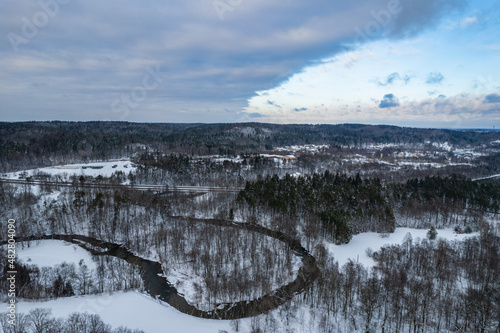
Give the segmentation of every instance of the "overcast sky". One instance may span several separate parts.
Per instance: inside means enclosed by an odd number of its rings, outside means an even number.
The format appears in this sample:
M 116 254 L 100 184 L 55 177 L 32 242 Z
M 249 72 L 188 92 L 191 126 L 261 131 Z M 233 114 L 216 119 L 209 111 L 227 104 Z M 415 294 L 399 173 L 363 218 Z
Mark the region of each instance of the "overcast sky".
M 358 0 L 354 1 L 296 0 L 281 1 L 257 0 L 201 0 L 139 1 L 117 0 L 1 0 L 0 8 L 0 121 L 52 120 L 116 120 L 150 122 L 237 122 L 250 121 L 284 123 L 378 123 L 423 127 L 444 127 L 459 128 L 500 126 L 500 7 L 496 0 Z

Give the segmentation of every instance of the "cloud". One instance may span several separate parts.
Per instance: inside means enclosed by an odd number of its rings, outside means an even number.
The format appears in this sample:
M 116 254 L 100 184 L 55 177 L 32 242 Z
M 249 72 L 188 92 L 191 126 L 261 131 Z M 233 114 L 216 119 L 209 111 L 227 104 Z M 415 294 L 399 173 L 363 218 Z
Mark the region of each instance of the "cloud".
M 385 81 L 386 82 L 381 82 L 379 81 L 378 85 L 380 86 L 384 86 L 391 85 L 395 80 L 399 80 L 400 79 L 400 75 L 396 72 L 391 74 L 390 74 Z
M 495 51 L 496 51 L 500 50 L 500 44 L 486 44 L 488 45 L 483 45 L 482 48 L 486 50 Z
M 307 108 L 304 107 L 300 108 L 294 108 L 293 111 L 295 112 L 299 112 L 306 111 L 309 109 Z
M 490 104 L 496 103 L 500 103 L 500 95 L 498 94 L 488 94 L 490 95 L 486 95 L 484 100 L 483 103 Z
M 277 2 L 258 0 L 225 3 L 239 3 L 226 12 L 222 21 L 213 6 L 213 1 L 181 0 L 164 1 L 152 0 L 147 4 L 110 0 L 105 2 L 91 1 L 69 1 L 36 33 L 18 46 L 19 52 L 15 52 L 8 38 L 0 39 L 0 60 L 3 66 L 0 88 L 0 99 L 4 106 L 10 106 L 5 114 L 33 114 L 24 120 L 43 118 L 43 112 L 53 112 L 55 118 L 88 120 L 94 117 L 87 109 L 112 117 L 109 104 L 143 82 L 147 66 L 158 66 L 169 74 L 155 91 L 148 91 L 148 95 L 128 120 L 147 119 L 151 121 L 169 120 L 168 112 L 181 112 L 185 107 L 191 110 L 222 109 L 238 110 L 246 106 L 249 96 L 277 85 L 316 59 L 344 51 L 342 45 L 356 41 L 356 32 L 353 27 L 365 28 L 377 23 L 384 32 L 379 35 L 381 39 L 390 29 L 394 37 L 417 33 L 435 25 L 450 10 L 459 6 L 459 1 L 435 0 L 403 1 L 401 13 L 391 17 L 391 24 L 379 24 L 372 14 L 387 10 L 387 0 L 361 0 L 356 2 L 312 0 L 307 2 L 300 0 Z M 38 2 L 2 1 L 0 5 L 0 35 L 5 37 L 12 33 L 23 37 L 23 17 L 30 19 L 42 10 Z M 23 82 L 46 82 L 51 90 L 35 92 Z M 37 106 L 38 113 L 34 114 L 33 104 Z M 29 103 L 23 96 L 30 94 Z
M 444 75 L 439 72 L 434 72 L 428 74 L 426 81 L 427 84 L 434 85 L 441 84 L 444 79 Z
M 385 94 L 383 98 L 379 105 L 379 108 L 388 108 L 397 107 L 400 105 L 398 100 L 397 99 L 394 94 L 390 93 L 392 94 Z
M 384 86 L 391 85 L 397 81 L 402 81 L 405 83 L 403 84 L 408 84 L 412 77 L 409 75 L 404 75 L 402 78 L 399 73 L 396 72 L 391 74 L 383 81 L 385 82 L 379 81 L 378 84 L 380 86 Z
M 254 113 L 247 113 L 246 115 L 250 118 L 261 118 L 266 116 L 260 113 L 256 113 L 256 112 Z
M 267 104 L 278 108 L 281 108 L 281 105 L 276 104 L 274 101 L 267 100 Z
M 473 24 L 477 24 L 479 22 L 477 18 L 477 17 L 473 16 L 475 17 L 467 17 L 460 22 L 460 26 L 463 28 L 465 28 Z
M 481 24 L 480 19 L 476 16 L 467 16 L 467 17 L 449 22 L 447 26 L 446 25 L 446 29 L 452 30 L 459 29 L 464 29 L 468 28 L 473 25 Z
M 443 15 L 453 11 L 462 9 L 467 4 L 467 0 L 443 0 L 439 1 L 401 1 L 402 12 L 393 18 L 392 27 L 393 29 L 389 35 L 395 38 L 413 37 L 420 33 L 421 31 L 437 25 L 440 21 Z
M 326 104 L 310 104 L 308 112 L 293 112 L 291 108 L 282 109 L 270 108 L 259 110 L 255 107 L 250 107 L 244 112 L 260 112 L 265 115 L 265 122 L 290 123 L 349 123 L 392 124 L 401 126 L 420 127 L 459 128 L 482 128 L 491 127 L 491 124 L 500 124 L 500 109 L 497 104 L 485 104 L 482 99 L 474 98 L 475 95 L 461 93 L 447 97 L 443 95 L 435 97 L 413 100 L 405 98 L 405 102 L 398 107 L 386 108 L 379 108 L 380 100 L 376 103 L 372 101 L 346 107 L 334 103 Z M 386 100 L 395 102 L 394 94 L 389 94 Z

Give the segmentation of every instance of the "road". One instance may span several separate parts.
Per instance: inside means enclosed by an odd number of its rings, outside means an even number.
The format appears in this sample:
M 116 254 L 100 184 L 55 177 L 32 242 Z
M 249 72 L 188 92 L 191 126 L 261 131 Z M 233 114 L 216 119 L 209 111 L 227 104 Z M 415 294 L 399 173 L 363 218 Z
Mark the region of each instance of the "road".
M 34 180 L 30 181 L 22 179 L 12 179 L 0 178 L 0 183 L 4 183 L 24 185 L 40 185 L 56 187 L 102 188 L 115 189 L 119 188 L 133 190 L 144 191 L 173 192 L 196 193 L 219 192 L 238 192 L 244 188 L 242 187 L 226 187 L 204 186 L 178 186 L 156 185 L 124 185 L 122 184 L 118 185 L 102 183 L 96 184 L 98 183 L 62 182 L 58 182 Z
M 480 178 L 472 179 L 474 181 L 486 180 L 491 179 L 500 178 L 500 174 L 496 174 L 496 175 L 489 176 Z

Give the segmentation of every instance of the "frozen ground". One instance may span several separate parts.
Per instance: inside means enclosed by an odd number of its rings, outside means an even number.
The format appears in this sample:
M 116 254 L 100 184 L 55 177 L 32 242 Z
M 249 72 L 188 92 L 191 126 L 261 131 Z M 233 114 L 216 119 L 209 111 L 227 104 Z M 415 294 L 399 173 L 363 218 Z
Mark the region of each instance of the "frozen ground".
M 102 175 L 104 177 L 109 177 L 117 171 L 122 171 L 127 174 L 135 169 L 130 160 L 118 160 L 114 161 L 98 162 L 82 164 L 73 164 L 48 167 L 44 168 L 27 170 L 20 172 L 13 172 L 2 175 L 2 177 L 12 179 L 25 178 L 33 175 L 39 172 L 41 172 L 52 175 L 60 175 L 64 179 L 68 179 L 69 176 L 76 175 L 80 176 L 80 175 L 97 177 L 98 175 Z
M 338 261 L 340 266 L 344 265 L 349 259 L 369 267 L 374 266 L 375 262 L 366 253 L 366 249 L 371 248 L 375 252 L 380 250 L 383 246 L 391 245 L 402 244 L 405 237 L 408 233 L 412 236 L 413 240 L 426 238 L 428 230 L 424 229 L 404 228 L 396 228 L 395 232 L 391 234 L 380 234 L 371 232 L 363 233 L 353 236 L 352 240 L 347 244 L 341 245 L 336 245 L 331 243 L 327 243 L 327 247 L 334 259 Z M 452 229 L 438 229 L 438 238 L 443 238 L 449 240 L 462 240 L 468 237 L 478 236 L 478 233 L 466 234 L 455 234 Z
M 102 318 L 105 323 L 110 324 L 114 328 L 121 326 L 126 326 L 131 329 L 140 329 L 148 333 L 168 333 L 191 332 L 217 333 L 221 330 L 231 331 L 229 321 L 221 321 L 201 319 L 180 313 L 169 305 L 135 291 L 119 292 L 111 294 L 95 295 L 61 298 L 56 300 L 31 302 L 19 299 L 18 308 L 19 313 L 27 313 L 31 310 L 40 307 L 51 308 L 53 317 L 66 317 L 74 312 L 97 314 Z
M 49 193 L 47 193 L 41 194 L 41 197 L 38 202 L 39 206 L 43 206 L 45 202 L 45 204 L 49 205 L 54 202 L 58 202 L 57 201 L 61 192 L 55 190 Z M 36 190 L 34 192 L 38 194 L 40 194 L 40 191 L 39 186 L 36 186 Z
M 27 247 L 27 242 L 17 242 L 17 259 L 25 263 L 25 264 L 36 265 L 40 267 L 53 267 L 62 263 L 65 262 L 69 264 L 74 263 L 77 268 L 79 263 L 82 258 L 89 269 L 96 269 L 96 265 L 89 252 L 74 244 L 58 240 L 43 240 L 38 243 L 36 242 L 31 242 L 30 247 Z

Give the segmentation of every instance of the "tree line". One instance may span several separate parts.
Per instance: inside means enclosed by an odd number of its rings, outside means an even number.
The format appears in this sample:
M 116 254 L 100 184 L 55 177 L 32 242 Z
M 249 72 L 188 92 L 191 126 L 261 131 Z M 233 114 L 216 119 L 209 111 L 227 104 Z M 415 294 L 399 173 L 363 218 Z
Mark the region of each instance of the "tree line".
M 282 178 L 271 176 L 253 181 L 247 181 L 245 187 L 237 196 L 237 202 L 244 203 L 253 208 L 269 208 L 272 212 L 293 216 L 302 216 L 312 214 L 319 218 L 323 232 L 337 243 L 348 243 L 353 234 L 369 231 L 378 232 L 392 232 L 396 225 L 395 216 L 419 220 L 420 227 L 440 226 L 454 226 L 469 231 L 477 227 L 481 216 L 487 213 L 498 214 L 500 206 L 500 183 L 496 181 L 473 181 L 464 177 L 455 175 L 447 177 L 430 177 L 409 180 L 405 183 L 396 183 L 382 184 L 378 178 L 362 179 L 359 174 L 354 177 L 326 172 L 322 174 L 315 174 L 295 177 L 288 175 Z
M 500 140 L 500 133 L 485 131 L 457 131 L 438 129 L 428 129 L 404 128 L 393 126 L 345 124 L 337 125 L 286 125 L 247 123 L 239 124 L 145 124 L 121 122 L 54 122 L 38 122 L 0 123 L 0 155 L 6 158 L 0 159 L 0 170 L 4 172 L 27 169 L 63 163 L 74 163 L 123 157 L 142 152 L 146 148 L 158 151 L 181 153 L 192 155 L 209 155 L 213 154 L 236 155 L 243 153 L 271 150 L 276 147 L 305 144 L 327 144 L 333 147 L 360 147 L 366 144 L 381 143 L 392 143 L 425 144 L 425 142 L 448 142 L 455 145 L 472 146 L 489 145 L 491 141 Z
M 4 333 L 145 333 L 138 329 L 133 330 L 122 326 L 114 329 L 103 321 L 99 315 L 86 313 L 72 313 L 66 318 L 53 318 L 51 309 L 47 308 L 38 308 L 30 310 L 28 314 L 18 313 L 15 327 L 7 322 L 7 317 L 4 313 L 0 317 L 0 327 Z

